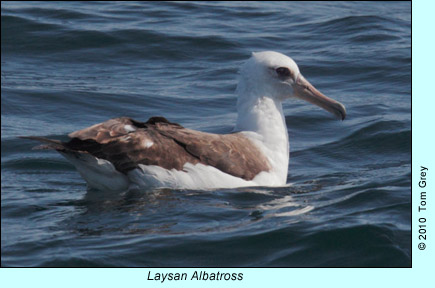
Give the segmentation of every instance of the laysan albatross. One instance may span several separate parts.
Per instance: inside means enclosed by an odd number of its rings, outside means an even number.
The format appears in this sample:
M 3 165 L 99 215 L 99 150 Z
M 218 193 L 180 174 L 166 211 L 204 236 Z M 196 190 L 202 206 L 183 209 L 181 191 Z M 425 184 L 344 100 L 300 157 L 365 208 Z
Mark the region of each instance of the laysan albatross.
M 22 137 L 43 142 L 39 148 L 56 150 L 72 163 L 90 186 L 100 190 L 126 190 L 133 187 L 165 187 L 183 189 L 201 189 L 228 188 L 248 186 L 281 186 L 286 184 L 289 158 L 289 144 L 287 128 L 281 102 L 289 98 L 299 98 L 321 107 L 342 120 L 346 117 L 345 107 L 340 103 L 325 96 L 315 88 L 302 76 L 296 63 L 290 58 L 278 52 L 266 51 L 256 53 L 242 66 L 237 91 L 238 96 L 237 105 L 238 117 L 234 131 L 229 134 L 213 134 L 187 129 L 162 117 L 152 117 L 146 122 L 141 122 L 125 117 L 112 119 L 69 134 L 71 140 L 67 142 L 32 136 Z

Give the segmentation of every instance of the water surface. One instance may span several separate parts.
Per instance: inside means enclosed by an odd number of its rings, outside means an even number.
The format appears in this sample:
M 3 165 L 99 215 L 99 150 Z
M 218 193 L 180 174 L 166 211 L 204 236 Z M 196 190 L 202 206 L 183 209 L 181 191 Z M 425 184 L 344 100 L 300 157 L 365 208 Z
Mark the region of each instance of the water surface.
M 144 266 L 353 267 L 409 267 L 411 263 L 411 113 L 411 39 L 410 2 L 249 2 L 178 3 L 132 2 L 2 2 L 1 14 L 1 266 Z M 208 191 L 160 190 L 113 193 L 90 190 L 71 164 L 55 152 L 30 150 L 34 143 L 16 138 L 20 135 L 36 135 L 64 139 L 67 133 L 114 117 L 127 116 L 144 121 L 153 116 L 161 115 L 186 127 L 214 133 L 226 133 L 232 130 L 236 117 L 236 99 L 234 95 L 239 67 L 252 51 L 275 50 L 291 56 L 298 64 L 305 77 L 325 94 L 343 103 L 349 116 L 342 122 L 315 106 L 296 100 L 285 102 L 283 106 L 291 144 L 288 187 L 274 188 L 261 187 Z

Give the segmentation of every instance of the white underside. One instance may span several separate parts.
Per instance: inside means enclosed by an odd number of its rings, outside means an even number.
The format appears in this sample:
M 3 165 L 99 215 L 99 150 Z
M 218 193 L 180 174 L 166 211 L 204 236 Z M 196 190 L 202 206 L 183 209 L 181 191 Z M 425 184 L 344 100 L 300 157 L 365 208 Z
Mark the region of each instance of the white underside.
M 140 187 L 168 187 L 180 189 L 196 189 L 203 190 L 221 188 L 230 188 L 254 186 L 276 186 L 280 184 L 271 172 L 260 172 L 255 178 L 250 181 L 235 177 L 210 166 L 199 164 L 194 165 L 190 163 L 186 163 L 181 171 L 173 169 L 168 170 L 158 166 L 153 166 L 139 165 L 141 169 L 135 169 L 127 174 L 131 182 Z
M 126 175 L 116 170 L 113 164 L 106 160 L 97 158 L 89 154 L 85 153 L 70 154 L 59 152 L 63 156 L 73 164 L 80 174 L 86 181 L 89 186 L 96 189 L 101 190 L 123 191 L 128 189 L 130 185 L 130 181 Z
M 250 181 L 235 177 L 210 166 L 199 164 L 194 165 L 190 163 L 186 163 L 182 170 L 173 169 L 169 170 L 158 166 L 150 165 L 139 165 L 139 168 L 130 171 L 126 175 L 116 170 L 112 163 L 106 160 L 96 158 L 88 154 L 73 155 L 60 153 L 73 164 L 90 187 L 100 190 L 123 191 L 133 188 L 145 189 L 154 188 L 166 188 L 183 189 L 204 190 L 222 188 L 251 187 L 254 186 L 281 186 L 285 184 L 274 172 L 261 172 L 255 178 Z

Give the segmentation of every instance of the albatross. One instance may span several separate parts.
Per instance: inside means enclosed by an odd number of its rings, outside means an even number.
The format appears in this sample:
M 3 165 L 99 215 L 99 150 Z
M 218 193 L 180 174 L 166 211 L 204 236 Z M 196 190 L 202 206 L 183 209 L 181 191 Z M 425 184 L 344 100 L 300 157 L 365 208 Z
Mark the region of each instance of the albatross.
M 206 189 L 254 186 L 282 186 L 286 184 L 289 160 L 289 138 L 282 106 L 283 101 L 290 98 L 298 98 L 316 105 L 335 115 L 339 119 L 344 120 L 346 113 L 345 107 L 340 103 L 326 96 L 320 92 L 304 78 L 295 62 L 289 57 L 277 52 L 266 51 L 254 53 L 242 66 L 236 92 L 238 96 L 237 105 L 238 118 L 233 132 L 228 134 L 214 134 L 188 129 L 163 117 L 152 117 L 146 122 L 137 121 L 127 117 L 115 118 L 69 134 L 70 141 L 66 142 L 34 136 L 22 137 L 43 142 L 39 149 L 54 149 L 72 163 L 90 187 L 102 190 L 126 190 L 133 187 L 146 188 Z

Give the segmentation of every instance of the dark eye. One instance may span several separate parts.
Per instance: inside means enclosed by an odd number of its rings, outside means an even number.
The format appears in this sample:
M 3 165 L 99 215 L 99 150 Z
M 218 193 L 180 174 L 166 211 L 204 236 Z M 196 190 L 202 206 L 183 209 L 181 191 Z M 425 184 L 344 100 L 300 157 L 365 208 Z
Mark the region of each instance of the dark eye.
M 287 77 L 291 75 L 291 73 L 289 69 L 285 67 L 280 67 L 275 69 L 276 73 L 280 76 Z

